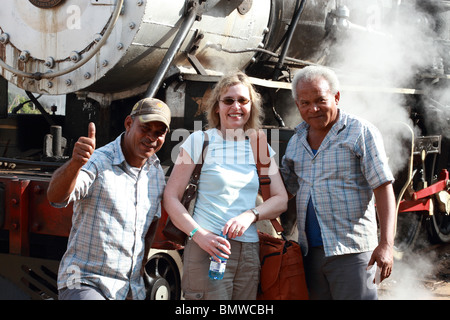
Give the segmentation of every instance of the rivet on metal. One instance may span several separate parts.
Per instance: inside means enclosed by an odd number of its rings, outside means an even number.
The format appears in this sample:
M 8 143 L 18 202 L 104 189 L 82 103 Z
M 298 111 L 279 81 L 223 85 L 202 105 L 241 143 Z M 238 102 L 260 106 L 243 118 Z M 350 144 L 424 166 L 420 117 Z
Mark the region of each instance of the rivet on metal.
M 30 57 L 30 55 L 29 51 L 23 50 L 25 51 L 22 51 L 19 57 L 19 60 L 23 62 L 27 62 Z
M 38 194 L 42 193 L 43 189 L 40 185 L 36 185 L 33 190 L 35 194 Z
M 55 63 L 54 59 L 52 57 L 48 57 L 45 63 L 44 64 L 47 68 L 51 68 L 50 69 L 54 67 Z
M 96 34 L 95 34 L 94 38 L 94 42 L 97 43 L 101 41 L 102 37 L 102 35 L 98 33 Z
M 89 72 L 87 72 L 84 74 L 84 78 L 86 79 L 90 79 L 91 75 Z
M 128 26 L 129 26 L 130 29 L 134 29 L 136 26 L 137 25 L 133 22 L 130 22 Z
M 5 33 L 4 33 L 0 35 L 0 43 L 5 44 L 9 43 L 9 34 Z
M 81 58 L 81 56 L 78 52 L 74 51 L 70 54 L 70 60 L 74 62 L 78 62 Z

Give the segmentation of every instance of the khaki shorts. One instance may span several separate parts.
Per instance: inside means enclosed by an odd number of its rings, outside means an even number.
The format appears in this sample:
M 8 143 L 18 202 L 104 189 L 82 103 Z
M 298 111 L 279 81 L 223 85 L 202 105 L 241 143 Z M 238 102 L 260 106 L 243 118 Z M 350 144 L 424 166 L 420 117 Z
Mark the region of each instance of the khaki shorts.
M 184 294 L 185 300 L 252 300 L 256 299 L 258 285 L 260 272 L 259 249 L 259 243 L 248 243 L 229 240 L 231 247 L 231 255 L 227 262 L 224 278 L 220 280 L 212 280 L 208 276 L 210 261 L 210 256 L 193 241 L 189 240 L 185 247 L 183 261 L 183 270 L 182 287 Z

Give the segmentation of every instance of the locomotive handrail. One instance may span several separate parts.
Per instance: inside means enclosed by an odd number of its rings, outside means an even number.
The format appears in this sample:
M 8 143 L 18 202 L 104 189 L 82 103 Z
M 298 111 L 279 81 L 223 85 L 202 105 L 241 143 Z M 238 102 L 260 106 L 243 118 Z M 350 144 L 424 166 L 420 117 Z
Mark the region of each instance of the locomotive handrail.
M 79 68 L 90 60 L 100 49 L 106 42 L 114 27 L 117 21 L 121 11 L 124 1 L 125 0 L 117 0 L 114 11 L 112 15 L 111 21 L 104 34 L 93 50 L 88 53 L 87 55 L 70 67 L 56 72 L 49 71 L 45 73 L 35 72 L 37 73 L 30 73 L 19 70 L 10 66 L 4 61 L 0 58 L 0 65 L 1 67 L 18 76 L 36 79 L 37 80 L 53 78 L 61 76 L 71 72 Z
M 400 204 L 402 200 L 404 194 L 406 190 L 410 184 L 414 176 L 413 168 L 414 148 L 414 143 L 415 135 L 413 129 L 407 124 L 403 122 L 398 122 L 401 124 L 405 125 L 409 130 L 411 134 L 411 151 L 408 164 L 408 173 L 407 180 L 401 190 L 397 198 L 396 210 L 395 211 L 396 217 L 395 219 L 394 236 L 397 232 L 397 218 L 399 211 Z

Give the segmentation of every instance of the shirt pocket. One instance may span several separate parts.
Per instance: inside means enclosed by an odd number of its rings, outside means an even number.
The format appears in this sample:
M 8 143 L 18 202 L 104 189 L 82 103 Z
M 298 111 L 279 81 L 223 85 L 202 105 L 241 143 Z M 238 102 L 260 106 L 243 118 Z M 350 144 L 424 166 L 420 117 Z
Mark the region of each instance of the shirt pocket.
M 347 181 L 355 179 L 355 175 L 359 175 L 361 173 L 360 162 L 360 157 L 356 155 L 350 147 L 346 144 L 339 144 L 330 152 L 325 152 L 323 157 L 323 161 L 321 161 L 320 166 L 321 170 L 326 173 L 330 173 L 328 178 L 334 178 L 337 180 Z

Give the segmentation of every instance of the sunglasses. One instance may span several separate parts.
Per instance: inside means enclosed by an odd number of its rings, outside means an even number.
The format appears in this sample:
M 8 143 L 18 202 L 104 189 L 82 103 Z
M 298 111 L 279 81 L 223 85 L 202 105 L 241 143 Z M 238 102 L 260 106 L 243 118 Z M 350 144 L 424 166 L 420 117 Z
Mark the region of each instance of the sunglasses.
M 242 98 L 234 99 L 230 98 L 226 98 L 222 100 L 218 100 L 220 101 L 224 103 L 224 104 L 229 106 L 233 105 L 236 100 L 240 105 L 245 105 L 249 103 L 251 101 L 248 99 L 244 98 L 240 97 Z

